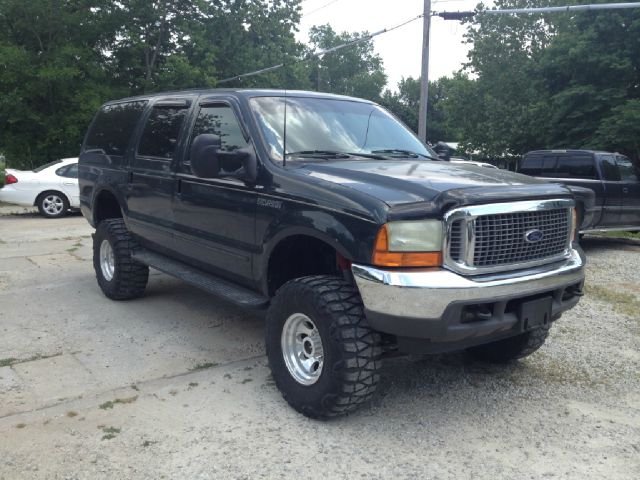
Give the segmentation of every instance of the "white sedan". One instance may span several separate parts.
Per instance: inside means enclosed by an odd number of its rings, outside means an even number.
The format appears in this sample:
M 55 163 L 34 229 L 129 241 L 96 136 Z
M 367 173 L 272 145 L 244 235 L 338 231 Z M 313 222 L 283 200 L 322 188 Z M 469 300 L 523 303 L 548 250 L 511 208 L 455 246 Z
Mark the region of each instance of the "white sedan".
M 65 216 L 70 209 L 79 209 L 78 164 L 78 158 L 66 158 L 39 167 L 32 171 L 24 171 L 12 169 L 6 169 L 4 186 L 0 188 L 0 202 L 29 206 L 37 206 L 41 215 L 48 218 L 55 218 Z

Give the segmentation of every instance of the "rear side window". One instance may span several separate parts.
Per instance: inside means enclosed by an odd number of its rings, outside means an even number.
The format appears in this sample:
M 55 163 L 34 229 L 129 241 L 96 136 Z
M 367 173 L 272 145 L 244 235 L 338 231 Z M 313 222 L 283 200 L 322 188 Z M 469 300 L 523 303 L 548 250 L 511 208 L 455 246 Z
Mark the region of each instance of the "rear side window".
M 107 105 L 101 108 L 96 117 L 86 140 L 85 144 L 84 151 L 97 151 L 106 155 L 113 156 L 123 156 L 126 150 L 131 136 L 147 102 L 148 101 L 135 101 L 111 105 Z
M 589 155 L 567 155 L 565 156 L 559 156 L 557 162 L 556 173 L 556 177 L 567 178 L 592 179 L 596 179 L 595 163 L 593 157 Z
M 554 171 L 556 163 L 556 159 L 555 155 L 542 155 L 538 154 L 532 156 L 526 157 L 522 160 L 519 172 L 528 175 L 533 176 L 550 177 L 554 176 Z
M 174 107 L 154 107 L 146 123 L 138 148 L 138 155 L 142 156 L 168 160 L 172 159 L 176 149 L 182 125 L 188 109 L 183 107 L 178 108 Z
M 621 181 L 620 174 L 613 155 L 602 155 L 601 158 L 601 166 L 604 180 L 609 181 Z
M 56 174 L 59 176 L 69 178 L 78 178 L 78 167 L 76 163 L 69 165 L 60 168 L 56 170 Z
M 526 175 L 534 176 L 538 176 L 542 173 L 543 158 L 540 156 L 530 156 L 522 159 L 520 167 L 519 172 Z

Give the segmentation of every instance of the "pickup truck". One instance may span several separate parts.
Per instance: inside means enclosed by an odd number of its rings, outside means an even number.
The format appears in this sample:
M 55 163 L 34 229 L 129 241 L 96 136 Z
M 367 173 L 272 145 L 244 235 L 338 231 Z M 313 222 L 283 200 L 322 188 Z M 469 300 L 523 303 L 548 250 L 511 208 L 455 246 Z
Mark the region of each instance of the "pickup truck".
M 584 213 L 585 219 L 580 228 L 581 232 L 596 230 L 602 231 L 613 230 L 640 231 L 640 166 L 622 154 L 601 151 L 579 150 L 541 150 L 529 152 L 524 155 L 519 164 L 518 172 L 545 180 L 560 182 L 570 187 L 581 187 L 591 189 L 595 194 L 595 206 Z
M 348 413 L 371 398 L 378 383 L 382 358 L 399 353 L 435 353 L 466 349 L 480 361 L 506 362 L 527 356 L 542 346 L 553 322 L 579 301 L 584 283 L 583 254 L 576 242 L 575 198 L 567 187 L 496 169 L 438 161 L 437 156 L 386 110 L 369 101 L 320 93 L 265 90 L 205 90 L 148 95 L 109 102 L 99 109 L 84 139 L 79 162 L 81 212 L 95 229 L 93 264 L 99 286 L 108 298 L 124 301 L 144 295 L 150 266 L 252 311 L 266 313 L 266 354 L 276 385 L 291 406 L 306 416 L 323 419 Z

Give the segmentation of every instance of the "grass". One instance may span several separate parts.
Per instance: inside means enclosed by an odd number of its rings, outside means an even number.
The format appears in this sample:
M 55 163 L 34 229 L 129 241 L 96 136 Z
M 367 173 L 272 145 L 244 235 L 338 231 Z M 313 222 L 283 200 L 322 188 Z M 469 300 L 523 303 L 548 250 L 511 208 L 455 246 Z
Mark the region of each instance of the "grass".
M 618 231 L 613 231 L 609 232 L 603 232 L 600 234 L 607 237 L 620 238 L 624 238 L 631 239 L 640 240 L 640 232 Z
M 18 363 L 18 359 L 17 359 L 13 357 L 9 357 L 9 358 L 0 359 L 0 367 L 5 367 L 15 365 L 13 364 Z
M 587 294 L 598 300 L 604 301 L 612 305 L 613 309 L 625 315 L 635 318 L 637 318 L 640 311 L 640 301 L 634 295 L 610 289 L 596 285 L 586 285 L 585 288 Z
M 203 363 L 197 364 L 189 369 L 189 371 L 195 371 L 202 370 L 215 367 L 218 366 L 218 362 L 205 362 L 207 363 Z
M 19 423 L 15 425 L 15 428 L 20 429 L 22 429 L 26 427 L 26 424 L 24 423 Z
M 115 438 L 121 431 L 121 429 L 113 427 L 103 427 L 102 430 L 104 434 L 101 439 L 102 440 L 109 440 Z
M 47 355 L 36 354 L 32 356 L 25 359 L 20 359 L 12 357 L 0 359 L 0 367 L 12 366 L 18 364 L 26 363 L 28 362 L 50 358 L 56 357 L 62 355 L 62 352 L 58 353 Z
M 103 404 L 99 405 L 99 408 L 105 410 L 109 409 L 113 409 L 116 404 L 129 404 L 134 402 L 137 400 L 138 396 L 136 394 L 136 396 L 124 398 L 116 398 L 116 399 L 105 402 Z
M 68 411 L 66 414 L 67 417 L 72 418 L 76 417 L 78 414 L 77 412 L 73 411 Z

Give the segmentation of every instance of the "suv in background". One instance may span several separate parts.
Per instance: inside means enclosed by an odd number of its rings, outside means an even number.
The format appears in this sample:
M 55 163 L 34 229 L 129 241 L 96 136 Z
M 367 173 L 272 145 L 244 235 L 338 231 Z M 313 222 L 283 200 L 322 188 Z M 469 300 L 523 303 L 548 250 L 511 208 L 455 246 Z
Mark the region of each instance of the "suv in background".
M 594 191 L 596 200 L 591 222 L 581 225 L 581 231 L 596 230 L 640 230 L 640 166 L 622 154 L 601 151 L 579 150 L 539 150 L 526 153 L 519 163 L 518 172 L 546 180 L 552 179 L 570 186 L 586 187 Z
M 107 103 L 99 110 L 84 140 L 79 159 L 81 210 L 95 228 L 93 261 L 98 283 L 105 295 L 117 301 L 139 297 L 145 292 L 149 266 L 181 279 L 247 309 L 266 313 L 266 352 L 275 383 L 289 404 L 308 417 L 323 418 L 346 414 L 369 399 L 377 386 L 383 355 L 399 353 L 434 353 L 466 349 L 478 359 L 502 363 L 529 355 L 543 345 L 553 322 L 580 300 L 584 280 L 583 255 L 575 240 L 575 197 L 567 187 L 500 170 L 456 165 L 441 161 L 391 114 L 370 101 L 321 93 L 262 90 L 205 90 L 147 95 Z

